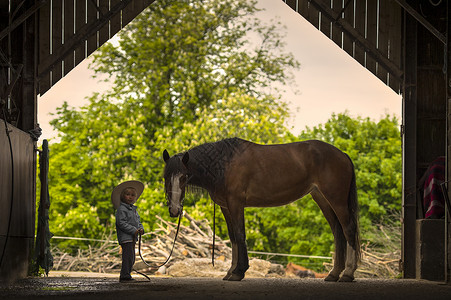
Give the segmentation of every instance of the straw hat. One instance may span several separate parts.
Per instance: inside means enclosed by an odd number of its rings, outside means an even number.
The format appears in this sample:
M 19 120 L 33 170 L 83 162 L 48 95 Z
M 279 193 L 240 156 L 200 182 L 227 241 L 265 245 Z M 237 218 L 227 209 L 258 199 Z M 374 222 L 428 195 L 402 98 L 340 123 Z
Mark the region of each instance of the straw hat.
M 119 185 L 114 188 L 111 196 L 111 200 L 114 207 L 116 210 L 120 205 L 121 201 L 120 197 L 121 193 L 125 188 L 129 188 L 130 187 L 135 189 L 137 194 L 137 196 L 135 202 L 139 198 L 142 193 L 144 189 L 144 185 L 142 182 L 134 180 L 130 180 L 132 181 L 128 181 L 120 183 Z

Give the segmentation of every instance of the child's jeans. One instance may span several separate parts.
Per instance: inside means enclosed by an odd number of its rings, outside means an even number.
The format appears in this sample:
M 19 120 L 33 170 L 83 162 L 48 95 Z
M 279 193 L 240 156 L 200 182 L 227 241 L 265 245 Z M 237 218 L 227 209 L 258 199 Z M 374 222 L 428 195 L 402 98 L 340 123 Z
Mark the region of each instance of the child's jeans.
M 133 242 L 129 242 L 121 244 L 122 250 L 122 265 L 120 275 L 120 279 L 130 279 L 131 277 L 131 273 L 133 266 L 135 262 L 135 243 Z

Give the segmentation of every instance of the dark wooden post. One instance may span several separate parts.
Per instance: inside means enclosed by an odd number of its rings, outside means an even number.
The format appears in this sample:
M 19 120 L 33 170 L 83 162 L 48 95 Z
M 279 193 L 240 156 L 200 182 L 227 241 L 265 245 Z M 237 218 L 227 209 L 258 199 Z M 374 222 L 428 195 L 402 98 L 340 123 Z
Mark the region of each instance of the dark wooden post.
M 447 29 L 446 40 L 447 38 L 446 47 L 446 61 L 444 62 L 446 69 L 446 120 L 446 166 L 445 171 L 446 169 L 445 181 L 449 181 L 449 174 L 451 174 L 451 165 L 449 162 L 451 155 L 451 110 L 450 112 L 451 104 L 451 4 L 447 0 Z M 449 283 L 451 278 L 450 274 L 451 264 L 451 235 L 448 229 L 450 228 L 448 223 L 450 222 L 449 217 L 448 219 L 449 214 L 444 218 L 447 222 L 445 225 L 445 233 L 448 238 L 444 240 L 448 242 L 446 246 L 445 267 L 445 280 Z M 450 196 L 451 189 L 448 183 L 448 196 Z
M 402 119 L 403 118 L 402 136 L 403 146 L 403 179 L 402 202 L 402 260 L 403 274 L 404 278 L 415 278 L 415 249 L 416 245 L 415 236 L 416 209 L 417 167 L 417 155 L 416 151 L 417 137 L 417 35 L 417 21 L 408 13 L 404 12 L 404 34 L 403 32 L 404 58 L 403 66 L 404 72 L 403 97 Z

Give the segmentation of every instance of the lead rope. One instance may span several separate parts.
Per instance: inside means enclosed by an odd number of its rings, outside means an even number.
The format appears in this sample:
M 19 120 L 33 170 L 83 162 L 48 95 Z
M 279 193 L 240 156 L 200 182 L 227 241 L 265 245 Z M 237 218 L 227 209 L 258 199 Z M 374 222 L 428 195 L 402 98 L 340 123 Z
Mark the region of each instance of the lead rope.
M 170 253 L 168 257 L 164 263 L 160 265 L 156 266 L 152 266 L 145 261 L 142 255 L 141 248 L 141 234 L 139 234 L 139 241 L 138 245 L 139 255 L 141 259 L 144 263 L 146 265 L 150 268 L 157 269 L 165 265 L 170 259 L 172 255 L 175 245 L 179 231 L 180 227 L 181 220 L 183 213 L 184 212 L 180 213 L 178 223 L 176 232 L 172 248 Z M 150 278 L 145 274 L 137 271 L 133 269 L 135 272 L 145 277 L 150 281 Z
M 214 260 L 215 244 L 215 219 L 216 205 L 214 201 L 213 203 L 214 208 L 213 215 L 213 241 L 212 246 L 213 244 L 212 249 L 212 264 L 214 267 Z

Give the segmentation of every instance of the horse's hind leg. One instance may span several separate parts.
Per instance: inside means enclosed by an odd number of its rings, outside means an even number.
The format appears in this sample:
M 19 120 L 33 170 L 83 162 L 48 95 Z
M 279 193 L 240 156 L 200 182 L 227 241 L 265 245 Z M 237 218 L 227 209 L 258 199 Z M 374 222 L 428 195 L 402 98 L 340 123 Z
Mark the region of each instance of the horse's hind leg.
M 354 273 L 357 268 L 356 250 L 348 243 L 347 242 L 346 261 L 346 265 L 345 270 L 343 274 L 339 280 L 341 282 L 352 282 L 354 279 Z
M 325 198 L 318 190 L 313 190 L 311 194 L 323 213 L 331 228 L 332 232 L 334 236 L 335 247 L 334 262 L 333 268 L 325 279 L 325 281 L 338 281 L 340 277 L 341 272 L 345 269 L 346 257 L 346 239 L 344 234 L 340 223 L 335 213 Z
M 321 191 L 325 199 L 333 200 L 335 202 L 328 201 L 331 205 L 339 222 L 339 227 L 341 223 L 342 234 L 344 234 L 346 247 L 346 260 L 344 273 L 340 279 L 341 282 L 350 282 L 354 280 L 354 273 L 357 268 L 359 258 L 360 248 L 358 228 L 356 216 L 350 215 L 354 213 L 357 214 L 357 212 L 351 212 L 349 208 L 348 197 L 349 191 L 345 192 L 336 187 L 333 191 L 331 188 Z
M 356 243 L 356 235 L 358 235 L 357 229 L 353 223 L 349 221 L 349 218 L 346 218 L 348 221 L 342 221 L 342 224 L 345 224 L 344 229 L 345 227 L 344 233 L 348 242 L 347 241 L 346 260 L 346 264 L 344 272 L 339 281 L 342 282 L 352 282 L 354 279 L 354 274 L 357 268 L 359 256 L 357 247 L 360 247 L 360 245 Z M 350 240 L 352 244 L 351 246 Z
M 221 210 L 223 214 L 226 221 L 227 226 L 230 240 L 232 245 L 232 263 L 230 268 L 227 273 L 223 279 L 224 280 L 229 280 L 232 275 L 232 271 L 236 269 L 238 258 L 238 248 L 232 225 L 232 221 L 229 210 L 227 208 L 221 207 Z

